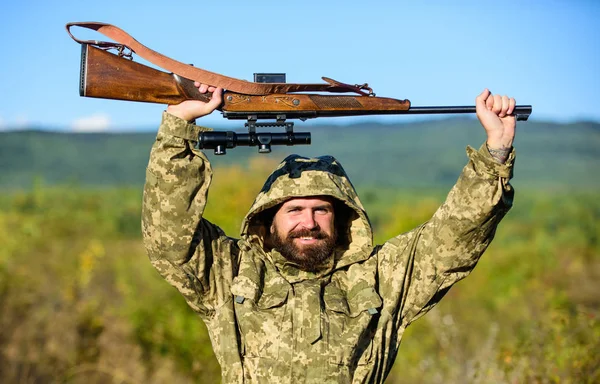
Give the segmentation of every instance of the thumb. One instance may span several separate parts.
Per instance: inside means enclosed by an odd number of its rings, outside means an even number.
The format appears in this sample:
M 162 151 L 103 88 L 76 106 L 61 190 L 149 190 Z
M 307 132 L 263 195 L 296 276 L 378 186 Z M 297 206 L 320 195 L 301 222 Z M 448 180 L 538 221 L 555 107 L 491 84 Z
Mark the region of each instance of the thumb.
M 482 93 L 477 96 L 475 101 L 476 107 L 477 112 L 482 112 L 486 110 L 486 101 L 490 95 L 492 93 L 487 88 L 482 91 Z

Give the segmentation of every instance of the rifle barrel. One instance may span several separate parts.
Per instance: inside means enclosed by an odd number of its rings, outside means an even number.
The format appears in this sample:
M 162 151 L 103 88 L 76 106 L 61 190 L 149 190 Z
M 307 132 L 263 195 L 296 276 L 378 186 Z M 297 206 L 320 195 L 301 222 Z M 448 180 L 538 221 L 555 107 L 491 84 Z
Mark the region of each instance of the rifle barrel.
M 403 113 L 410 114 L 451 114 L 474 113 L 476 112 L 476 106 L 414 106 L 416 107 L 411 106 L 408 110 Z M 517 116 L 517 120 L 527 120 L 529 116 L 532 112 L 532 105 L 521 105 L 515 107 L 513 114 Z
M 371 109 L 343 110 L 345 111 L 333 110 L 288 111 L 261 111 L 257 112 L 253 111 L 234 111 L 222 110 L 223 117 L 234 120 L 243 119 L 248 119 L 251 115 L 255 119 L 275 119 L 284 116 L 289 119 L 306 119 L 320 117 L 358 116 L 375 115 L 391 115 L 414 114 L 453 114 L 476 113 L 476 106 L 412 106 L 408 109 L 396 110 Z M 532 112 L 532 105 L 520 105 L 515 107 L 513 113 L 516 117 L 518 121 L 526 121 Z

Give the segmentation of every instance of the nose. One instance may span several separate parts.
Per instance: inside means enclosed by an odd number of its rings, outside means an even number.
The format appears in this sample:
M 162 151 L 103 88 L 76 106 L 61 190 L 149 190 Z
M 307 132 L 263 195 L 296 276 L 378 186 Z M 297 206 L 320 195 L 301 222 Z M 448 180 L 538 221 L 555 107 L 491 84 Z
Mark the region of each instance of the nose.
M 317 225 L 314 215 L 314 214 L 315 213 L 310 210 L 306 210 L 306 212 L 303 212 L 303 214 L 300 222 L 301 226 L 307 229 L 314 229 Z

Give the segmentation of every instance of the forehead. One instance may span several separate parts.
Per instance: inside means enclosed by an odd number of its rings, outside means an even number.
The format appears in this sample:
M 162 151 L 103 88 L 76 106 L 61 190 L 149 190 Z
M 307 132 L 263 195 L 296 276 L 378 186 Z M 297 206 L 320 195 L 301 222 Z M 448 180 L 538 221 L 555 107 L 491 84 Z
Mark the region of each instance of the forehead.
M 328 196 L 311 196 L 309 197 L 300 197 L 292 198 L 284 202 L 281 206 L 281 208 L 292 206 L 308 207 L 321 206 L 325 205 L 326 206 L 333 206 L 333 198 Z

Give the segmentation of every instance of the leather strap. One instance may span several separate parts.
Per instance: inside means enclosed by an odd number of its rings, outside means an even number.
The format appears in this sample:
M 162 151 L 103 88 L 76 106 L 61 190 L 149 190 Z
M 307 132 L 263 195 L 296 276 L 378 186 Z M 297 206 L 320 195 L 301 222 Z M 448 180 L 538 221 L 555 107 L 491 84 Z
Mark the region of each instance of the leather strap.
M 352 92 L 365 95 L 362 89 L 369 89 L 362 86 L 354 86 L 338 82 L 327 78 L 322 78 L 328 83 L 316 84 L 276 83 L 256 83 L 229 77 L 205 70 L 177 61 L 159 53 L 143 45 L 125 31 L 113 25 L 97 22 L 71 22 L 66 25 L 67 33 L 78 43 L 95 45 L 106 49 L 115 48 L 122 50 L 125 46 L 147 61 L 182 77 L 242 94 L 255 95 L 280 94 L 294 92 Z M 112 39 L 117 43 L 93 40 L 79 40 L 69 31 L 72 26 L 80 27 L 94 30 Z

